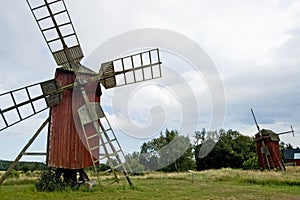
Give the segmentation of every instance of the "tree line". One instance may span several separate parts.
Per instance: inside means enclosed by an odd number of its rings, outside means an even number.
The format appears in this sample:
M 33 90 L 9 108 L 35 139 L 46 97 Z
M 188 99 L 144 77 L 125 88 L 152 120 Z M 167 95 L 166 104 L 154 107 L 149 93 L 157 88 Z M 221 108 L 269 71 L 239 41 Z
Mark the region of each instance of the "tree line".
M 227 130 L 221 129 L 218 131 L 209 132 L 204 129 L 200 131 L 195 131 L 194 137 L 192 142 L 187 136 L 179 135 L 178 130 L 170 130 L 166 129 L 164 134 L 161 132 L 158 138 L 155 138 L 150 141 L 143 143 L 139 151 L 126 156 L 129 163 L 133 171 L 137 173 L 141 173 L 145 171 L 151 171 L 155 170 L 169 172 L 195 170 L 217 169 L 229 167 L 232 168 L 255 169 L 259 169 L 256 151 L 256 146 L 254 137 L 246 136 L 235 130 Z M 168 145 L 176 139 L 176 149 L 172 149 L 161 151 L 164 147 Z M 280 144 L 283 159 L 284 157 L 283 153 L 285 148 L 292 148 L 291 144 L 286 144 L 282 142 Z M 173 157 L 177 157 L 174 162 L 166 162 Z M 181 156 L 176 155 L 176 150 L 181 153 L 184 152 Z M 182 148 L 186 148 L 183 152 Z M 152 167 L 156 165 L 156 169 Z M 169 165 L 163 165 L 167 163 Z
M 17 171 L 21 171 L 25 173 L 30 171 L 31 172 L 38 170 L 44 170 L 48 168 L 46 164 L 39 162 L 21 162 L 23 161 L 19 162 L 18 163 L 14 169 Z M 9 167 L 11 165 L 12 161 L 10 161 L 0 160 L 0 171 L 6 171 Z

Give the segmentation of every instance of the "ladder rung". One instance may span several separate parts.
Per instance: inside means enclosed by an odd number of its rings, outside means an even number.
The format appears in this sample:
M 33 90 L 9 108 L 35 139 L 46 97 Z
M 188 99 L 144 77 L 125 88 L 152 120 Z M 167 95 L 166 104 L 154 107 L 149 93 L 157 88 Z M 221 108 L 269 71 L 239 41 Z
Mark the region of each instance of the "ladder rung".
M 120 154 L 121 150 L 119 150 L 117 151 L 112 153 L 106 154 L 103 153 L 98 156 L 103 157 L 105 158 L 109 156 L 110 157 L 114 157 L 118 155 L 119 152 Z
M 117 139 L 115 138 L 107 142 L 101 144 L 98 146 L 103 146 L 109 144 L 111 142 L 115 141 Z
M 110 167 L 109 169 L 103 172 L 103 174 L 113 171 L 112 170 Z
M 100 132 L 102 133 L 110 131 L 113 131 L 111 130 L 113 129 L 109 128 L 103 131 Z
M 124 165 L 125 164 L 123 163 L 120 164 L 115 166 L 112 168 L 116 169 Z M 125 167 L 126 166 L 124 166 L 124 167 Z
M 95 146 L 95 147 L 90 148 L 90 151 L 92 151 L 98 148 L 99 148 L 99 146 Z
M 88 137 L 87 138 L 88 140 L 93 138 L 99 135 L 97 133 Z

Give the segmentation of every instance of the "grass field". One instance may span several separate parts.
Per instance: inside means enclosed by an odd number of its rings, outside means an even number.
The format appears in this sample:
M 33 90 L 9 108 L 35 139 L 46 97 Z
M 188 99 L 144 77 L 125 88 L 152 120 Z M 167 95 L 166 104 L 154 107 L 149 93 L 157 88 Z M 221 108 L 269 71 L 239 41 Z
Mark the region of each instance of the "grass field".
M 24 200 L 29 199 L 81 199 L 85 200 L 94 199 L 212 199 L 226 199 L 230 200 L 239 199 L 277 199 L 284 200 L 288 199 L 295 200 L 300 200 L 300 168 L 289 167 L 287 171 L 282 172 L 268 171 L 247 171 L 231 169 L 210 170 L 199 172 L 195 172 L 192 181 L 192 174 L 188 173 L 153 173 L 142 176 L 133 176 L 132 179 L 135 185 L 134 189 L 130 188 L 125 180 L 121 179 L 119 183 L 108 185 L 101 190 L 99 186 L 95 186 L 90 190 L 83 187 L 76 191 L 70 189 L 62 192 L 37 192 L 34 186 L 34 179 L 30 178 L 20 178 L 19 180 L 11 179 L 7 180 L 0 188 L 0 200 L 11 199 L 20 199 Z M 103 185 L 113 180 L 106 178 L 100 178 Z

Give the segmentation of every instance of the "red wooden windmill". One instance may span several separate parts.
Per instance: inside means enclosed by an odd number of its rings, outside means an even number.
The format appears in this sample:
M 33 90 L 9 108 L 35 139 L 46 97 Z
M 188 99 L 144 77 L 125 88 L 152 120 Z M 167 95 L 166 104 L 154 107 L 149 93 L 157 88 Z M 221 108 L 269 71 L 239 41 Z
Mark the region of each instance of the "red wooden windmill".
M 290 133 L 294 135 L 294 131 L 292 125 L 291 127 L 291 131 L 288 131 L 280 133 L 276 133 L 271 130 L 265 129 L 261 130 L 256 120 L 256 118 L 252 109 L 251 108 L 251 112 L 258 131 L 258 132 L 255 136 L 256 148 L 258 159 L 258 163 L 262 170 L 266 169 L 271 170 L 269 169 L 274 169 L 285 170 L 285 166 L 281 155 L 279 142 L 280 140 L 279 135 Z
M 80 179 L 84 181 L 89 180 L 83 169 L 94 165 L 95 171 L 97 165 L 103 161 L 107 162 L 113 172 L 118 169 L 122 170 L 129 184 L 132 185 L 129 175 L 130 170 L 120 145 L 100 105 L 101 88 L 100 83 L 107 89 L 161 77 L 161 64 L 158 49 L 151 50 L 110 61 L 102 64 L 98 73 L 91 70 L 79 63 L 84 56 L 64 1 L 60 0 L 26 0 L 44 38 L 58 66 L 56 70 L 54 79 L 35 84 L 5 93 L 0 95 L 1 100 L 9 102 L 6 107 L 0 107 L 0 131 L 5 129 L 45 110 L 50 109 L 49 116 L 22 150 L 5 174 L 0 178 L 0 185 L 23 155 L 46 155 L 46 162 L 48 166 L 58 168 L 65 180 L 76 182 Z M 48 123 L 47 153 L 28 153 L 27 149 Z M 33 90 L 41 90 L 40 94 L 32 93 Z M 45 106 L 40 107 L 41 103 Z M 79 172 L 79 178 L 76 177 Z

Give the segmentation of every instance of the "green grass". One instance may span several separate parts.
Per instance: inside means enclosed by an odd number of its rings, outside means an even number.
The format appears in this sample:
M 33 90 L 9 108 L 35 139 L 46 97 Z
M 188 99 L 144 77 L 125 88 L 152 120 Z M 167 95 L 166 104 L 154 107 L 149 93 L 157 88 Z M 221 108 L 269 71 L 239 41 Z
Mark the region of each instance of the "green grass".
M 96 185 L 92 190 L 82 187 L 77 191 L 68 190 L 61 192 L 37 192 L 34 186 L 34 180 L 30 179 L 22 178 L 18 180 L 11 179 L 5 182 L 0 188 L 0 200 L 11 199 L 20 199 L 24 200 L 29 199 L 81 199 L 85 200 L 94 199 L 182 199 L 224 199 L 228 200 L 241 199 L 278 199 L 282 200 L 289 199 L 300 199 L 300 168 L 290 168 L 285 172 L 263 171 L 265 172 L 256 171 L 247 171 L 230 169 L 210 170 L 199 172 L 195 172 L 193 183 L 191 173 L 153 173 L 142 176 L 137 176 L 131 177 L 136 187 L 132 190 L 123 179 L 118 183 L 105 186 L 101 192 Z M 107 179 L 103 179 L 101 183 L 105 184 L 112 180 Z

